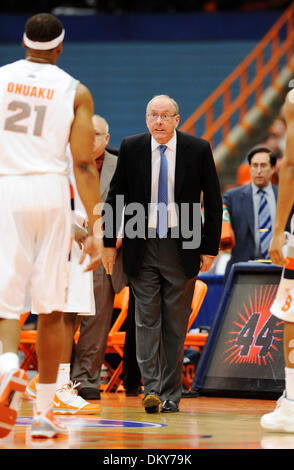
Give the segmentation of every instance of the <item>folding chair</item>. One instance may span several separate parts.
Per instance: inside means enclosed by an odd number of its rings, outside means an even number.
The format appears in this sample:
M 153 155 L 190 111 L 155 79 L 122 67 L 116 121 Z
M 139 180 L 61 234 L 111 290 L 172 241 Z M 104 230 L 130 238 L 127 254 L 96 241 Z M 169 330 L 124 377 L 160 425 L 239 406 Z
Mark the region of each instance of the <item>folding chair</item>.
M 207 332 L 200 333 L 189 333 L 190 330 L 199 312 L 207 292 L 207 286 L 204 282 L 200 280 L 196 280 L 194 292 L 191 306 L 192 310 L 190 316 L 187 329 L 187 332 L 184 344 L 184 350 L 190 348 L 202 351 L 206 341 L 208 334 Z M 193 371 L 187 368 L 187 374 L 185 374 L 183 369 L 182 377 L 182 381 L 185 387 L 189 390 L 192 384 L 193 376 Z
M 202 281 L 197 279 L 195 283 L 194 291 L 191 306 L 192 311 L 191 311 L 187 328 L 187 333 L 188 333 L 192 326 L 197 316 L 202 305 L 202 304 L 207 292 L 207 285 Z
M 30 312 L 26 312 L 22 314 L 21 313 L 20 320 L 20 329 L 21 327 L 21 330 L 24 325 L 30 314 Z
M 36 353 L 36 348 L 37 330 L 27 330 L 21 329 L 20 339 L 19 350 L 23 352 L 24 356 L 20 368 L 26 370 L 30 369 L 31 370 L 38 370 L 38 365 Z M 27 319 L 31 312 L 26 312 L 21 315 L 20 320 L 20 327 L 22 328 Z
M 113 309 L 117 309 L 121 311 L 120 312 L 111 329 L 110 329 L 107 342 L 106 353 L 115 353 L 119 355 L 120 360 L 118 365 L 114 370 L 105 359 L 104 362 L 109 372 L 110 376 L 110 380 L 106 385 L 101 387 L 106 392 L 110 392 L 118 389 L 122 382 L 120 376 L 122 372 L 123 366 L 123 354 L 126 332 L 120 330 L 127 316 L 128 311 L 129 295 L 129 287 L 125 287 L 121 292 L 115 295 L 113 306 Z

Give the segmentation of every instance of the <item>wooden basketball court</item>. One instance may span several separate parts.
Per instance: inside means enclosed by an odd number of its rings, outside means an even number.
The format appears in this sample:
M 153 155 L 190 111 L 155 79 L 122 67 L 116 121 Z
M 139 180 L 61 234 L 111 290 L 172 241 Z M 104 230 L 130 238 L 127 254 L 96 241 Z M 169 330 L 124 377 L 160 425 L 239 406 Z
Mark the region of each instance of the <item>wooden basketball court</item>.
M 66 424 L 70 431 L 68 437 L 53 439 L 32 439 L 29 434 L 29 426 L 32 415 L 33 403 L 31 399 L 24 398 L 16 425 L 12 433 L 0 441 L 0 449 L 54 449 L 85 449 L 107 450 L 122 449 L 136 450 L 147 449 L 152 455 L 152 450 L 165 449 L 191 450 L 202 449 L 210 450 L 223 449 L 227 450 L 250 449 L 294 449 L 294 434 L 270 433 L 263 431 L 259 424 L 261 415 L 272 410 L 276 402 L 265 400 L 205 397 L 182 399 L 180 405 L 181 412 L 174 414 L 146 414 L 141 404 L 142 396 L 136 397 L 126 397 L 124 391 L 115 393 L 103 393 L 100 401 L 102 408 L 102 413 L 94 416 L 60 416 L 60 420 Z M 112 465 L 116 462 L 107 462 Z

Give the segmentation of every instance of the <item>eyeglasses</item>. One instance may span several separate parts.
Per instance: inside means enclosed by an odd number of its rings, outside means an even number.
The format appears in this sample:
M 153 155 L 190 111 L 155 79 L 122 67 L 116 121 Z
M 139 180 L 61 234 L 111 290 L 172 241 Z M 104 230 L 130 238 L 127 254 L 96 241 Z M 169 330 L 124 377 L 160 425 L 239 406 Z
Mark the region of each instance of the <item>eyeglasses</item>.
M 171 118 L 176 116 L 178 114 L 168 114 L 166 113 L 161 115 L 154 113 L 147 113 L 147 117 L 148 116 L 150 120 L 155 121 L 153 120 L 158 120 L 158 118 L 165 122 L 170 120 Z
M 95 135 L 97 137 L 103 136 L 107 134 L 108 133 L 102 133 L 96 132 Z

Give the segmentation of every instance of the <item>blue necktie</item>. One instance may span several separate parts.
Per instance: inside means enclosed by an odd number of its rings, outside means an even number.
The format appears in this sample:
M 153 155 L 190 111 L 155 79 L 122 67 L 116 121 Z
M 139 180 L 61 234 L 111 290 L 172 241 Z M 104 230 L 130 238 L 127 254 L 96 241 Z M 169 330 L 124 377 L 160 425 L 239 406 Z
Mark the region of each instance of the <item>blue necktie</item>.
M 265 192 L 262 188 L 258 192 L 260 195 L 260 203 L 258 215 L 259 223 L 260 242 L 260 246 L 261 252 L 264 258 L 269 258 L 268 251 L 269 246 L 272 236 L 272 228 L 271 217 L 268 203 L 265 196 Z
M 165 237 L 168 231 L 168 170 L 167 159 L 164 153 L 167 147 L 166 145 L 160 145 L 158 148 L 160 152 L 161 160 L 159 176 L 158 185 L 158 204 L 162 203 L 160 208 L 158 208 L 157 221 L 157 226 L 156 230 L 159 238 Z

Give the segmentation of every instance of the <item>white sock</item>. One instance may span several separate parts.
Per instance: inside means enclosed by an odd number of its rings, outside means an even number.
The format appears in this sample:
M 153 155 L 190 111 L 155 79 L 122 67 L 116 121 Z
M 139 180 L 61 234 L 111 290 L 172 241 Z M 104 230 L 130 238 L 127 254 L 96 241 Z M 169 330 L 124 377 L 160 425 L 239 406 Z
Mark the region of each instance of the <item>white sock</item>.
M 0 355 L 0 375 L 1 375 L 10 371 L 13 369 L 18 369 L 19 367 L 19 358 L 17 354 L 12 352 L 8 352 Z
M 294 368 L 291 368 L 285 367 L 285 375 L 286 393 L 286 397 L 291 400 L 294 400 Z
M 60 363 L 58 371 L 56 389 L 57 387 L 57 389 L 70 382 L 70 363 Z
M 53 402 L 56 390 L 56 383 L 50 384 L 43 384 L 37 383 L 36 386 L 37 395 L 36 398 L 36 405 L 38 412 L 42 412 L 48 408 L 52 403 Z

